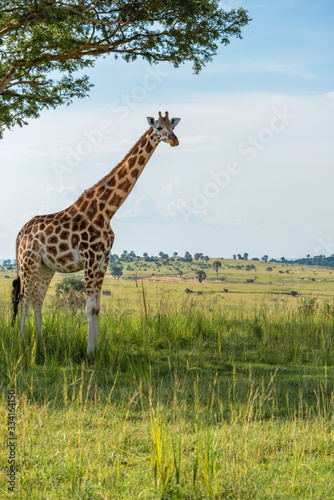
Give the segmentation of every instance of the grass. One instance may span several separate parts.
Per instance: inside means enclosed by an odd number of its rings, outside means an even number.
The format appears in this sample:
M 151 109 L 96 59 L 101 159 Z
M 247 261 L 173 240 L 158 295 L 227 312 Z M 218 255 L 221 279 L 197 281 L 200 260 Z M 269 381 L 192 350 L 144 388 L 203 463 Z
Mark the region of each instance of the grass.
M 100 352 L 93 363 L 86 359 L 86 322 L 84 309 L 56 308 L 50 291 L 44 317 L 44 335 L 42 340 L 36 338 L 32 317 L 28 321 L 26 338 L 22 341 L 17 328 L 11 330 L 8 303 L 8 279 L 2 279 L 0 327 L 0 409 L 2 444 L 7 436 L 7 392 L 15 388 L 17 403 L 16 418 L 17 450 L 16 499 L 290 499 L 332 499 L 334 495 L 333 459 L 334 455 L 334 317 L 330 270 L 295 269 L 293 288 L 300 282 L 299 297 L 278 294 L 273 287 L 289 291 L 277 266 L 276 283 L 266 284 L 268 271 L 257 268 L 258 283 L 245 284 L 242 275 L 232 268 L 228 284 L 211 281 L 203 284 L 144 282 L 144 291 L 129 280 L 106 280 L 104 287 L 111 290 L 112 296 L 104 296 L 100 318 Z M 4 466 L 0 475 L 0 497 L 9 498 Z M 0 451 L 1 463 L 6 464 L 9 449 L 2 446 Z M 315 271 L 321 281 L 309 282 L 304 278 Z M 194 293 L 186 294 L 184 288 L 191 288 Z M 223 286 L 235 292 L 222 292 Z

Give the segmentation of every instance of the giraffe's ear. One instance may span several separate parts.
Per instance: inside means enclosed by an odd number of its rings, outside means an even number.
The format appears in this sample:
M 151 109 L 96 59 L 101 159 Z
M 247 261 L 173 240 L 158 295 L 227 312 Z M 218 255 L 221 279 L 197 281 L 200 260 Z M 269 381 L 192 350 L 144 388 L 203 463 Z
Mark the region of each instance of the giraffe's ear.
M 179 118 L 172 118 L 170 121 L 171 124 L 173 129 L 177 126 L 181 119 Z
M 153 117 L 147 117 L 148 124 L 153 127 L 155 126 L 155 121 Z

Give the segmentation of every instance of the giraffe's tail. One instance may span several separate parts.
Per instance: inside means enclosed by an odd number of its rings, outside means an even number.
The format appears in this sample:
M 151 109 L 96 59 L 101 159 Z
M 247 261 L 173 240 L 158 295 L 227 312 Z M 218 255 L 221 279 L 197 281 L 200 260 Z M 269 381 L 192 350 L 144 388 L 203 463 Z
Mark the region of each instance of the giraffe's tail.
M 12 285 L 11 297 L 12 303 L 12 326 L 14 326 L 16 317 L 18 312 L 18 308 L 21 296 L 21 280 L 19 275 L 18 252 L 18 247 L 20 239 L 20 238 L 19 234 L 16 240 L 16 267 L 17 275 L 16 279 L 13 280 Z

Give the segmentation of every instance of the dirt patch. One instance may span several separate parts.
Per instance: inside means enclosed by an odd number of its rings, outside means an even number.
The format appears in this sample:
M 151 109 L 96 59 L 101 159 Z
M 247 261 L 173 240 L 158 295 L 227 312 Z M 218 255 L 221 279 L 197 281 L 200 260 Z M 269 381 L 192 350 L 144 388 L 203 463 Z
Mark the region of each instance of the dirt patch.
M 197 279 L 188 279 L 179 277 L 163 276 L 153 276 L 151 277 L 146 277 L 142 278 L 144 280 L 143 281 L 164 282 L 169 282 L 174 283 L 172 282 L 185 283 L 199 283 Z M 113 280 L 113 275 L 106 275 L 105 278 L 112 278 Z M 126 280 L 129 278 L 124 278 L 123 279 L 122 277 L 117 279 L 121 280 Z M 203 283 L 207 282 L 203 279 Z M 140 281 L 141 277 L 137 280 Z
M 169 277 L 157 276 L 153 276 L 148 278 L 143 278 L 143 281 L 151 281 L 170 282 L 189 283 L 198 283 L 198 280 L 196 279 L 184 279 L 180 277 Z

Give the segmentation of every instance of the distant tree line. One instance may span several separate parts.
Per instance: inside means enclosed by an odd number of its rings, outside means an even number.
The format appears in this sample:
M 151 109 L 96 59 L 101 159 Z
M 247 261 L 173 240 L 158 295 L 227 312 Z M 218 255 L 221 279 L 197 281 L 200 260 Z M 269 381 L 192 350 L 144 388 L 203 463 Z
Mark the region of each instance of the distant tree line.
M 188 250 L 186 251 L 183 257 L 178 255 L 178 252 L 174 252 L 172 256 L 169 256 L 168 254 L 161 251 L 159 252 L 158 256 L 149 256 L 147 252 L 144 252 L 142 256 L 136 255 L 134 251 L 127 252 L 125 249 L 121 255 L 114 254 L 110 254 L 109 262 L 112 266 L 114 264 L 134 262 L 142 259 L 146 262 L 162 263 L 165 265 L 175 261 L 182 262 L 193 262 L 193 260 L 197 261 L 201 260 L 207 262 L 209 261 L 210 257 L 201 253 L 195 253 L 193 257 Z
M 110 255 L 110 265 L 116 264 L 120 265 L 126 263 L 138 261 L 142 259 L 147 262 L 153 262 L 158 265 L 166 265 L 177 262 L 192 262 L 196 261 L 199 265 L 200 261 L 206 263 L 209 261 L 209 256 L 200 253 L 190 254 L 190 252 L 185 252 L 184 256 L 180 256 L 175 251 L 171 257 L 168 254 L 161 251 L 157 256 L 149 256 L 149 254 L 145 252 L 142 256 L 136 255 L 134 251 L 127 252 L 125 249 L 121 255 L 113 254 Z M 276 262 L 292 264 L 295 263 L 303 265 L 308 265 L 334 267 L 334 254 L 328 257 L 324 255 L 319 255 L 312 257 L 309 254 L 304 258 L 294 260 L 290 260 L 283 257 L 279 259 L 271 258 L 265 253 L 261 258 L 254 257 L 250 259 L 248 253 L 238 254 L 232 256 L 233 260 L 240 260 L 261 261 L 265 263 L 270 262 Z M 212 264 L 218 276 L 219 265 L 217 260 Z M 219 260 L 223 260 L 222 256 Z
M 13 264 L 11 259 L 4 259 L 2 265 L 2 269 L 5 270 L 5 269 L 9 271 L 15 269 L 16 265 L 16 261 L 14 259 Z
M 334 254 L 330 255 L 332 256 L 327 257 L 324 255 L 320 255 L 312 257 L 308 254 L 306 258 L 299 259 L 292 262 L 297 263 L 303 265 L 326 266 L 324 267 L 334 267 Z

